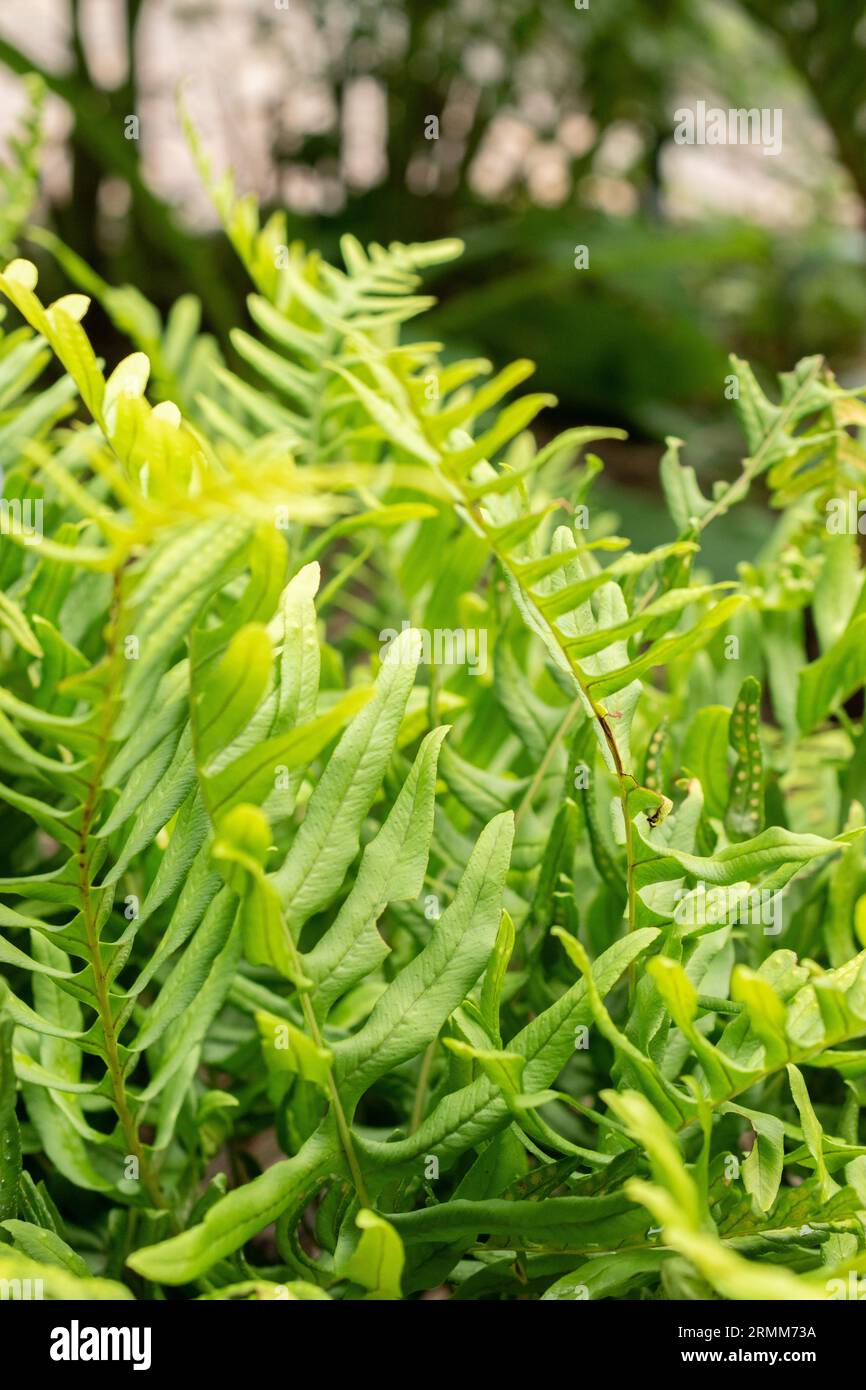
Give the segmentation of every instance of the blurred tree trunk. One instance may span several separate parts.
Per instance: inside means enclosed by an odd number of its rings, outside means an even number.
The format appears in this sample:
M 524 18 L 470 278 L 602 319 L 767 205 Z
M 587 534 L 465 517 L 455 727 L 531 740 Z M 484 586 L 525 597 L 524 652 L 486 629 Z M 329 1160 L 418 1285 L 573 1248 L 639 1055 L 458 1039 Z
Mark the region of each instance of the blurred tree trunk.
M 855 0 L 820 0 L 814 6 L 814 22 L 796 27 L 791 23 L 787 6 L 781 6 L 778 0 L 740 0 L 744 9 L 775 35 L 810 91 L 816 106 L 828 123 L 835 140 L 839 157 L 849 172 L 862 201 L 866 221 L 866 140 L 856 124 L 863 104 L 863 50 L 854 44 L 852 29 L 866 20 L 866 7 Z
M 449 7 L 440 0 L 406 0 L 405 7 L 409 29 L 407 47 L 409 62 L 387 75 L 389 184 L 386 195 L 391 204 L 390 217 L 399 217 L 402 225 L 394 227 L 394 237 L 404 241 L 446 236 L 453 231 L 453 198 L 412 196 L 407 184 L 409 165 L 423 144 L 426 118 L 431 115 L 441 119 L 447 85 L 441 73 L 433 80 L 419 76 L 414 63 L 424 52 L 424 30 L 430 18 L 438 11 Z M 405 222 L 407 212 L 412 223 Z

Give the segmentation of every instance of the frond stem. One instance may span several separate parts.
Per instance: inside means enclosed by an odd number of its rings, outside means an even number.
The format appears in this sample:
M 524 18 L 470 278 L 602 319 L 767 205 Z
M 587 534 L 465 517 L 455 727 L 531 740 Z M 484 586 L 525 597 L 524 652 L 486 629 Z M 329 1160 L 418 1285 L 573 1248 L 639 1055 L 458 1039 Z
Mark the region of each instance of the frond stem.
M 97 917 L 93 901 L 88 848 L 91 831 L 96 814 L 101 781 L 108 760 L 110 736 L 114 718 L 117 689 L 120 683 L 121 650 L 119 643 L 122 574 L 119 569 L 114 572 L 112 601 L 106 639 L 107 657 L 106 686 L 93 766 L 88 782 L 77 846 L 78 886 L 94 984 L 94 993 L 105 1045 L 106 1061 L 110 1079 L 115 1110 L 130 1154 L 135 1157 L 143 1184 L 153 1204 L 163 1210 L 167 1208 L 140 1140 L 137 1125 L 130 1111 L 119 1053 L 117 1032 L 111 1006 L 107 979 L 101 953 Z

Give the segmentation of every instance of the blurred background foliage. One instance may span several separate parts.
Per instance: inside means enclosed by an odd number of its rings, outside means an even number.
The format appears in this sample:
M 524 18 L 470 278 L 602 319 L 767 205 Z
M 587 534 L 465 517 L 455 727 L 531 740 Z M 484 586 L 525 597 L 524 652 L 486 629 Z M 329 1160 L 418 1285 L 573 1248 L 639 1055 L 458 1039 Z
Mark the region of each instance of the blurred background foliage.
M 609 498 L 639 544 L 662 524 L 655 500 L 659 441 L 670 432 L 689 440 L 689 461 L 710 478 L 730 473 L 741 447 L 724 391 L 729 351 L 749 357 L 765 381 L 807 352 L 825 353 L 844 382 L 864 378 L 866 145 L 866 5 L 853 0 L 265 0 L 4 0 L 0 9 L 0 143 L 13 140 L 25 113 L 24 75 L 36 71 L 45 82 L 43 189 L 37 218 L 113 287 L 131 283 L 164 313 L 179 295 L 192 292 L 229 359 L 228 328 L 245 320 L 246 285 L 199 182 L 177 115 L 178 86 L 217 168 L 233 165 L 240 188 L 289 211 L 289 233 L 331 255 L 346 229 L 364 240 L 415 240 L 457 234 L 466 241 L 466 256 L 432 285 L 441 305 L 422 325 L 456 352 L 535 359 L 539 385 L 560 397 L 555 425 L 602 422 L 628 428 L 631 442 L 609 451 Z M 675 110 L 701 99 L 716 106 L 782 109 L 784 145 L 776 158 L 750 146 L 680 146 L 674 143 Z M 717 542 L 733 559 L 751 552 L 763 526 L 756 508 Z M 94 320 L 99 345 L 110 359 L 121 347 L 107 315 Z M 66 283 L 44 240 L 34 253 L 57 290 Z M 576 248 L 583 246 L 590 263 L 576 269 Z

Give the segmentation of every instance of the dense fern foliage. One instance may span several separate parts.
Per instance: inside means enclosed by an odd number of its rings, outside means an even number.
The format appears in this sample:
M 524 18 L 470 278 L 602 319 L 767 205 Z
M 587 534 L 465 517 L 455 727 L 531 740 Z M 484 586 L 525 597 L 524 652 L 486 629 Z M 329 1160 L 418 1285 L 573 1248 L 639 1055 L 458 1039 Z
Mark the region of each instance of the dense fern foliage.
M 776 401 L 735 358 L 728 384 L 747 449 L 737 477 L 707 498 L 671 439 L 660 470 L 672 528 L 648 554 L 634 551 L 592 494 L 608 429 L 572 429 L 540 445 L 531 427 L 551 397 L 515 393 L 532 367 L 459 360 L 417 331 L 423 270 L 460 254 L 459 244 L 362 246 L 345 238 L 342 269 L 295 245 L 224 180 L 212 189 L 228 235 L 250 274 L 249 322 L 221 346 L 202 334 L 192 296 L 162 318 L 133 288 L 108 286 L 46 232 L 31 232 L 74 284 L 59 301 L 42 303 L 36 265 L 21 254 L 37 147 L 32 133 L 11 172 L 0 240 L 20 242 L 0 278 L 7 309 L 0 344 L 2 877 L 0 881 L 0 1277 L 42 1279 L 49 1298 L 397 1298 L 446 1287 L 452 1298 L 829 1298 L 866 1259 L 866 1153 L 860 1119 L 866 1061 L 866 870 L 864 862 L 866 602 L 857 533 L 866 402 L 812 358 L 782 377 Z M 714 582 L 701 557 L 702 536 L 760 480 L 779 513 L 761 551 L 734 581 Z M 135 349 L 110 370 L 96 358 L 85 323 L 94 296 Z

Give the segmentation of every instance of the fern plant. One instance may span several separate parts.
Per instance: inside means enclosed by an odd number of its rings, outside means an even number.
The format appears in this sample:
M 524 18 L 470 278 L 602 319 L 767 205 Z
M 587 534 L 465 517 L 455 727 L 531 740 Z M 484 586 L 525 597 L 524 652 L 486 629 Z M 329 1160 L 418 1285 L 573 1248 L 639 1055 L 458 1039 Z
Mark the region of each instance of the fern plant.
M 621 432 L 579 427 L 538 446 L 530 427 L 551 397 L 519 394 L 532 365 L 457 361 L 402 328 L 427 307 L 418 274 L 460 252 L 456 243 L 364 248 L 344 238 L 342 271 L 294 245 L 224 181 L 213 195 L 253 283 L 249 323 L 233 334 L 234 371 L 185 302 L 165 322 L 129 287 L 108 287 L 47 233 L 33 235 L 131 337 L 136 350 L 106 375 L 85 332 L 86 294 L 41 303 L 36 265 L 18 257 L 0 274 L 0 290 L 19 321 L 2 348 L 4 502 L 39 498 L 41 528 L 4 533 L 0 703 L 4 863 L 0 887 L 0 1277 L 43 1277 L 50 1298 L 156 1298 L 179 1286 L 189 1298 L 400 1299 L 445 1286 L 451 1298 L 826 1298 L 862 1262 L 866 1185 L 860 1113 L 866 1027 L 862 568 L 855 536 L 828 526 L 828 503 L 859 488 L 863 392 L 840 388 L 820 360 L 801 362 L 771 401 L 744 362 L 731 361 L 748 453 L 736 478 L 707 498 L 671 439 L 660 468 L 672 533 L 646 554 L 634 550 L 592 496 L 601 460 L 582 451 Z M 764 481 L 781 513 L 764 546 L 734 579 L 715 583 L 700 553 L 704 533 Z M 461 666 L 431 638 L 483 632 L 489 660 Z

